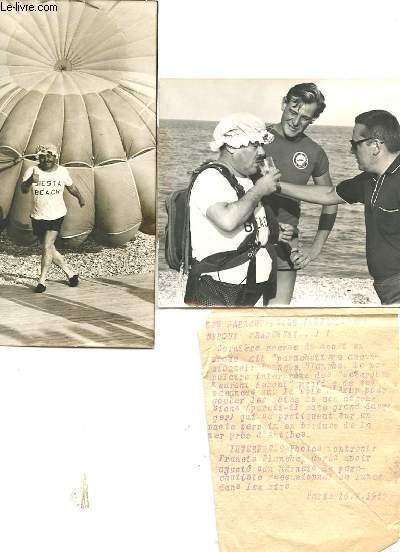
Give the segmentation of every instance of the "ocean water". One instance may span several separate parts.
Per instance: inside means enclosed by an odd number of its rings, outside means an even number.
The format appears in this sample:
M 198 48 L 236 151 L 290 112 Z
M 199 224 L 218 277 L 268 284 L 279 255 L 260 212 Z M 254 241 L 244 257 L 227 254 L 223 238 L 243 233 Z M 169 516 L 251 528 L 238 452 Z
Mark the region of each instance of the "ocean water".
M 159 129 L 158 168 L 159 187 L 158 192 L 158 224 L 160 244 L 159 257 L 159 270 L 168 269 L 164 255 L 164 230 L 166 222 L 165 199 L 170 192 L 188 186 L 191 171 L 207 159 L 214 158 L 208 147 L 216 123 L 207 121 L 169 120 L 161 120 Z M 340 205 L 335 225 L 319 257 L 302 270 L 300 274 L 323 277 L 350 277 L 369 278 L 365 257 L 365 234 L 363 205 Z M 349 153 L 349 141 L 352 131 L 351 127 L 319 126 L 310 126 L 306 133 L 324 148 L 330 161 L 330 171 L 334 185 L 359 173 L 354 157 Z M 302 203 L 302 215 L 300 223 L 300 240 L 304 249 L 311 245 L 318 225 L 321 206 Z

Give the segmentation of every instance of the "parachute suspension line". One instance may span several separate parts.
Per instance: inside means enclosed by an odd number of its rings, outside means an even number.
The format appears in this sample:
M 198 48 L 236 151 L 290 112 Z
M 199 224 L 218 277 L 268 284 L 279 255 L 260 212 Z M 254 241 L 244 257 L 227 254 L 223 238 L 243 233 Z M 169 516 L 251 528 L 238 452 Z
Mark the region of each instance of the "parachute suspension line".
M 45 17 L 47 21 L 47 25 L 48 33 L 51 39 L 52 50 L 52 56 L 53 62 L 61 57 L 61 43 L 59 39 L 60 33 L 60 24 L 61 26 L 60 20 L 57 16 L 54 20 L 52 13 L 45 13 Z
M 135 159 L 147 153 L 155 150 L 157 148 L 154 146 L 150 147 L 148 147 L 141 150 L 136 153 L 129 158 L 130 159 Z
M 107 13 L 109 13 L 116 8 L 120 1 L 121 0 L 114 0 L 113 5 L 109 8 Z
M 86 161 L 79 164 L 71 159 L 71 166 L 86 166 L 92 168 L 94 164 L 93 139 L 93 132 L 89 115 L 88 107 L 85 101 L 85 95 L 79 83 L 72 72 L 64 72 L 63 77 L 68 85 L 69 92 L 78 98 L 79 104 L 79 108 L 82 112 L 82 117 L 84 114 L 90 133 L 90 140 L 85 141 L 85 151 L 83 156 L 87 159 L 90 159 L 90 166 Z M 66 96 L 64 96 L 64 106 L 67 104 Z M 65 118 L 64 123 L 65 125 Z
M 30 51 L 35 53 L 46 60 L 47 66 L 51 61 L 51 56 L 48 56 L 49 51 L 49 47 L 46 43 L 40 32 L 38 32 L 36 37 L 34 35 L 29 24 L 25 27 L 22 23 L 24 20 L 24 18 L 20 18 L 15 24 L 19 29 L 23 33 L 19 33 L 19 38 L 18 40 L 19 44 L 26 46 Z M 22 34 L 25 33 L 29 36 L 35 38 L 34 44 L 35 46 L 34 48 L 31 44 L 27 44 L 27 43 Z M 38 48 L 38 47 L 42 49 L 43 53 Z M 34 22 L 37 28 L 36 20 Z M 37 31 L 40 31 L 39 27 Z M 42 41 L 43 38 L 44 44 Z
M 152 97 L 147 104 L 141 100 L 135 95 L 133 90 L 129 90 L 125 87 L 121 86 L 122 87 L 118 86 L 114 89 L 117 95 L 126 103 L 129 109 L 133 111 L 142 122 L 144 126 L 148 131 L 155 146 L 155 138 L 152 130 L 149 125 L 141 115 L 146 109 L 155 116 L 151 110 L 148 107 L 153 101 Z M 129 97 L 135 100 L 143 106 L 139 112 L 127 99 L 123 93 L 128 94 L 128 98 Z
M 55 64 L 54 66 L 54 70 L 57 71 L 73 71 L 73 66 L 71 62 L 66 58 L 64 57 L 65 58 L 58 59 Z
M 67 44 L 67 37 L 69 41 L 69 43 L 68 47 L 66 51 L 64 51 L 64 57 L 71 60 L 71 58 L 74 62 L 74 56 L 76 55 L 74 51 L 71 52 L 71 49 L 74 43 L 75 38 L 77 33 L 80 29 L 83 17 L 85 10 L 81 10 L 83 11 L 80 13 L 79 19 L 76 25 L 72 35 L 69 39 L 68 33 L 67 31 L 65 40 Z M 71 9 L 69 12 L 69 16 L 71 17 Z M 66 28 L 68 29 L 71 27 L 69 26 Z
M 115 125 L 121 142 L 122 150 L 123 150 L 125 154 L 125 158 L 127 159 L 127 152 L 124 146 L 124 144 L 123 140 L 119 127 L 118 122 L 115 118 L 107 103 L 101 93 L 96 93 L 96 95 L 100 98 L 110 115 Z
M 88 107 L 85 100 L 85 97 L 81 91 L 81 96 L 86 109 L 86 112 L 88 124 L 90 131 L 91 140 L 92 146 L 92 156 L 91 158 L 93 167 L 95 164 L 95 157 L 94 146 L 93 146 L 95 142 L 94 139 L 93 129 L 92 127 L 91 120 L 90 120 Z
M 103 21 L 96 34 L 93 38 L 93 43 L 90 47 L 86 45 L 84 53 L 84 59 L 81 61 L 90 62 L 93 58 L 102 61 L 103 59 L 103 54 L 106 49 L 108 53 L 115 48 L 107 48 L 108 41 L 113 42 L 117 33 L 119 33 L 118 28 L 112 24 L 112 20 L 103 17 Z M 120 48 L 125 44 L 121 43 L 116 48 Z
M 59 145 L 59 162 L 61 162 L 63 149 L 64 140 L 65 126 L 65 96 L 63 96 L 62 109 L 63 107 L 63 121 L 61 138 L 61 142 Z
M 130 231 L 134 229 L 139 227 L 142 221 L 138 223 L 136 223 L 128 228 L 121 231 L 115 232 L 107 232 L 107 235 L 113 235 L 118 236 L 116 235 L 121 235 Z
M 127 165 L 131 175 L 132 181 L 134 185 L 135 191 L 139 206 L 140 206 L 140 210 L 142 217 L 142 223 L 143 221 L 143 208 L 140 197 L 137 187 L 136 182 L 132 169 L 131 165 L 128 160 L 128 162 Z
M 25 96 L 27 92 L 23 93 L 22 89 L 18 87 L 16 87 L 9 95 L 5 97 L 3 102 L 0 106 L 0 113 L 4 113 L 4 111 L 11 102 L 19 95 L 21 95 L 21 91 L 23 94 L 23 96 Z
M 114 37 L 116 33 L 118 33 L 119 29 L 113 25 L 111 25 L 110 18 L 105 16 L 104 12 L 99 12 L 94 15 L 87 10 L 83 9 L 81 15 L 80 20 L 76 31 L 80 31 L 82 26 L 87 25 L 89 19 L 91 26 L 94 30 L 91 36 L 92 43 L 91 47 L 86 40 L 86 36 L 82 35 L 78 36 L 78 40 L 74 35 L 75 41 L 75 47 L 70 58 L 73 62 L 76 61 L 78 66 L 82 61 L 87 60 L 93 50 L 99 50 L 105 52 L 101 48 L 109 37 Z M 82 51 L 82 41 L 84 43 L 84 47 Z
M 23 149 L 23 154 L 25 155 L 26 148 L 27 148 L 29 144 L 36 124 L 38 117 L 38 115 L 42 107 L 44 101 L 47 95 L 43 93 L 40 104 L 37 111 L 36 116 L 32 123 L 27 140 L 27 141 Z M 48 87 L 48 91 L 50 89 L 55 80 L 56 76 L 54 75 L 53 79 Z M 49 77 L 46 77 L 42 80 L 44 80 Z
M 71 0 L 69 1 L 74 1 L 78 3 L 82 3 L 92 8 L 96 9 L 100 9 L 100 8 L 91 3 L 87 0 Z M 51 0 L 40 0 L 40 2 L 41 4 L 49 2 Z
M 73 56 L 69 56 L 69 52 L 66 52 L 66 46 L 68 34 L 68 26 L 65 30 L 65 35 L 62 39 L 62 29 L 61 24 L 58 29 L 58 44 L 56 60 L 54 66 L 54 70 L 59 71 L 74 71 L 74 61 Z M 74 36 L 78 29 L 79 30 L 82 19 L 83 14 L 85 10 L 83 10 L 80 16 L 79 21 L 74 31 Z M 72 7 L 70 8 L 71 3 L 68 3 L 68 21 L 70 21 Z M 68 49 L 70 48 L 73 41 L 72 37 Z
M 154 97 L 149 97 L 149 101 L 145 102 L 138 96 L 145 96 L 145 94 L 139 92 L 134 88 L 132 82 L 132 86 L 129 87 L 123 84 L 118 86 L 118 91 L 127 93 L 129 97 L 134 98 L 137 102 L 143 106 L 143 107 L 140 113 L 147 110 L 151 112 L 154 116 L 155 114 L 149 107 L 154 101 Z M 135 111 L 139 114 L 139 112 Z

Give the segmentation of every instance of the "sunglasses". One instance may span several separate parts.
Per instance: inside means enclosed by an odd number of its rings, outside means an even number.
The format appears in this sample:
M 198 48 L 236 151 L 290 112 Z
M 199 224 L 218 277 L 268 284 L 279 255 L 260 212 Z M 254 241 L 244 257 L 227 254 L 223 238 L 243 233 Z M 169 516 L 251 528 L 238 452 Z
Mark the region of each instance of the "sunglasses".
M 369 140 L 373 140 L 375 138 L 373 137 L 369 137 L 359 140 L 354 140 L 352 139 L 349 141 L 351 145 L 351 150 L 354 151 L 355 151 L 358 145 Z

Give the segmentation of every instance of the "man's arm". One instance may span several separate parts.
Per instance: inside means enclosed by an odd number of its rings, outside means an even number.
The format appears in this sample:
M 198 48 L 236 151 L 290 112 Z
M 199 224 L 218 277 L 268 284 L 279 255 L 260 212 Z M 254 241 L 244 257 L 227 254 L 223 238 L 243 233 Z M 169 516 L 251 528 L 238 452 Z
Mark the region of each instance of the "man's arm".
M 318 203 L 323 205 L 320 216 L 318 228 L 312 245 L 310 249 L 307 253 L 302 251 L 296 247 L 292 249 L 291 259 L 296 269 L 302 269 L 319 255 L 331 231 L 335 221 L 337 212 L 337 205 L 345 202 L 336 193 L 335 189 L 332 184 L 329 172 L 327 172 L 319 177 L 313 177 L 315 186 L 308 186 L 294 185 L 287 183 L 281 183 L 282 193 L 291 197 L 314 203 Z
M 32 175 L 26 180 L 21 182 L 21 190 L 23 194 L 28 193 L 29 190 L 33 182 L 33 175 Z
M 85 205 L 85 201 L 78 188 L 73 184 L 69 186 L 66 186 L 66 188 L 70 194 L 77 198 L 79 202 L 80 207 L 82 207 Z
M 39 178 L 38 172 L 37 171 L 35 167 L 34 167 L 30 176 L 26 179 L 21 181 L 21 190 L 23 194 L 28 193 L 31 186 L 33 182 L 38 182 Z
M 337 205 L 322 205 L 318 228 L 311 246 L 307 253 L 298 251 L 298 252 L 294 254 L 292 259 L 295 264 L 295 267 L 300 269 L 304 267 L 319 256 L 326 241 L 334 225 L 338 209 Z M 329 171 L 318 177 L 313 177 L 315 185 L 318 185 L 332 188 L 332 183 Z
M 280 177 L 280 173 L 276 170 L 271 172 L 257 180 L 254 186 L 240 199 L 231 203 L 216 203 L 210 206 L 206 211 L 206 215 L 216 226 L 222 230 L 229 232 L 233 231 L 248 220 L 249 216 L 251 215 L 263 196 L 269 195 L 276 191 L 276 187 Z
M 336 192 L 333 186 L 303 185 L 297 185 L 284 182 L 280 182 L 281 190 L 282 195 L 292 198 L 312 203 L 323 205 L 337 205 L 345 202 Z

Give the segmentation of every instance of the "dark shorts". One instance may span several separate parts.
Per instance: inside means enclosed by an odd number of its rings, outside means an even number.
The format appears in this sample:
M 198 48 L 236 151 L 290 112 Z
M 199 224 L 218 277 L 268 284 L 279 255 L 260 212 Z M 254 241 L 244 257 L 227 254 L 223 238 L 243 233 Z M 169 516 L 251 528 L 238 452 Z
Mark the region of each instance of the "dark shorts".
M 375 280 L 373 285 L 378 296 L 382 304 L 386 305 L 395 304 L 400 304 L 400 274 L 397 274 L 383 280 Z
M 31 219 L 33 234 L 37 236 L 41 240 L 44 236 L 47 230 L 51 230 L 59 232 L 64 219 L 64 217 L 52 220 L 34 219 L 32 216 Z

